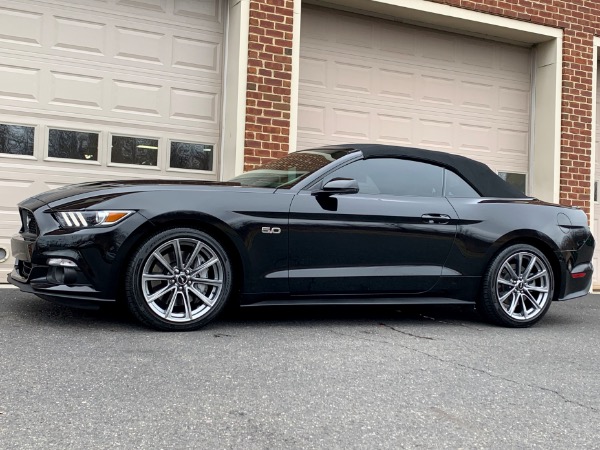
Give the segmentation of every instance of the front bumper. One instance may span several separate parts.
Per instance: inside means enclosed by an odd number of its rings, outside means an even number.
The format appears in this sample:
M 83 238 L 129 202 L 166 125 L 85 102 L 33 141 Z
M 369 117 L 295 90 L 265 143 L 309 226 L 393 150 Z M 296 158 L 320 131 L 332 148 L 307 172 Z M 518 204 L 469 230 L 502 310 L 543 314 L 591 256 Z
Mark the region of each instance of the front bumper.
M 39 237 L 28 233 L 17 234 L 11 238 L 12 253 L 15 257 L 14 269 L 7 277 L 8 282 L 19 288 L 21 291 L 35 294 L 41 297 L 74 306 L 81 306 L 87 304 L 115 302 L 119 292 L 119 281 L 125 266 L 126 256 L 135 240 L 136 230 L 147 221 L 140 214 L 134 214 L 115 226 L 95 229 L 63 230 L 56 225 L 47 223 L 49 215 L 36 211 L 35 216 L 42 224 Z M 73 264 L 69 268 L 50 264 L 52 260 L 67 260 Z

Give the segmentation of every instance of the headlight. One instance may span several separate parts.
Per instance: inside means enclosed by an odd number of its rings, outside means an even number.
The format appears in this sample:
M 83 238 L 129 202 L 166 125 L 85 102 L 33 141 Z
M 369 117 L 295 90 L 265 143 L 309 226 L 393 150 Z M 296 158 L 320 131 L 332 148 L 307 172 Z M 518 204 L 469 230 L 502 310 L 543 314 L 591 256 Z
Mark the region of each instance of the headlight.
M 108 226 L 113 225 L 121 221 L 133 213 L 133 211 L 66 211 L 54 213 L 54 216 L 63 228 L 78 228 L 100 226 Z

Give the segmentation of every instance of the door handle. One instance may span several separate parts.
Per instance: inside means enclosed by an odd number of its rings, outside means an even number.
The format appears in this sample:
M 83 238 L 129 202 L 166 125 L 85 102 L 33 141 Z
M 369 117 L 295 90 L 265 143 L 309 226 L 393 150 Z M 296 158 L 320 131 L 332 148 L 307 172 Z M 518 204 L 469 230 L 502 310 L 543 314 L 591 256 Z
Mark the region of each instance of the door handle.
M 433 224 L 447 224 L 451 219 L 451 217 L 445 214 L 423 214 L 421 217 L 424 223 Z

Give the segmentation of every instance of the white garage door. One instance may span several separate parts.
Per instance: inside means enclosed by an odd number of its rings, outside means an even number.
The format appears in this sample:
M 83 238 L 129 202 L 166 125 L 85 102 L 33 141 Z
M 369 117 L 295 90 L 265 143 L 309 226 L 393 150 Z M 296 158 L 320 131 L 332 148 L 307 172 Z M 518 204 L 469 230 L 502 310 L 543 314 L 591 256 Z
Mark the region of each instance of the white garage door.
M 17 232 L 20 226 L 15 204 L 28 196 L 69 183 L 112 178 L 153 177 L 216 178 L 219 151 L 224 10 L 219 0 L 18 0 L 2 0 L 0 7 L 0 257 L 9 246 L 9 236 Z M 0 265 L 0 282 L 4 282 L 13 262 L 9 254 Z
M 298 131 L 298 147 L 305 148 L 326 144 L 360 142 L 373 142 L 413 146 L 457 153 L 485 162 L 495 171 L 507 173 L 510 180 L 525 186 L 528 167 L 529 128 L 531 95 L 531 53 L 529 49 L 485 40 L 409 26 L 395 22 L 319 8 L 308 7 L 302 10 Z

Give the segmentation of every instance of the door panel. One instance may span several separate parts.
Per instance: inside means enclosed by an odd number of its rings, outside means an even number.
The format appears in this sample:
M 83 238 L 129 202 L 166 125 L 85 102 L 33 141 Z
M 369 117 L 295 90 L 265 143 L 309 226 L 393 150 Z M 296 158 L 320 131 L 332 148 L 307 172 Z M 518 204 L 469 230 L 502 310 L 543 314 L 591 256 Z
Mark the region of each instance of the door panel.
M 290 214 L 290 287 L 292 294 L 398 294 L 424 292 L 432 288 L 439 278 L 456 233 L 456 213 L 444 197 L 420 197 L 364 194 L 338 195 L 327 197 L 314 196 L 304 190 L 293 199 Z

